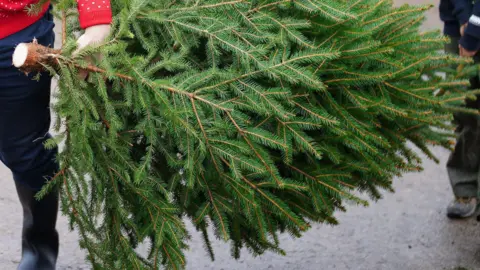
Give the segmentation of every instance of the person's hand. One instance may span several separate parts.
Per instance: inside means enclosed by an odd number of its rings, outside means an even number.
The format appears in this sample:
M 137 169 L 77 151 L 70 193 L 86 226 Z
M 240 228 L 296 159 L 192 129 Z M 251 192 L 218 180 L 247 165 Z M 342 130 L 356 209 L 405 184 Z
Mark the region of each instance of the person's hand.
M 462 47 L 464 46 L 460 45 L 459 46 L 459 50 L 460 56 L 465 57 L 472 57 L 478 52 L 476 51 L 469 51 Z
M 103 24 L 101 25 L 97 25 L 86 28 L 84 33 L 77 41 L 77 49 L 74 53 L 74 55 L 83 49 L 88 46 L 103 43 L 110 33 L 111 27 L 109 24 Z M 79 72 L 81 78 L 84 79 L 88 76 L 88 72 L 83 70 Z M 100 54 L 98 57 L 101 58 Z M 86 60 L 91 60 L 90 58 Z
M 460 30 L 461 36 L 464 36 L 465 31 L 467 26 L 468 26 L 468 22 L 464 24 L 460 27 Z

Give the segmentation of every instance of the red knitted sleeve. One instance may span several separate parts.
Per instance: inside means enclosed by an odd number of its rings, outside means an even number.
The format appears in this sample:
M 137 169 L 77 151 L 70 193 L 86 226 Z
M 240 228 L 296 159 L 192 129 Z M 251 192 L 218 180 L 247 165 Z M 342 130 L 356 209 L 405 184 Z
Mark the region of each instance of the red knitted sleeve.
M 111 9 L 110 0 L 77 0 L 79 15 L 80 26 L 84 29 L 91 26 L 103 24 L 110 24 L 112 20 L 112 13 Z

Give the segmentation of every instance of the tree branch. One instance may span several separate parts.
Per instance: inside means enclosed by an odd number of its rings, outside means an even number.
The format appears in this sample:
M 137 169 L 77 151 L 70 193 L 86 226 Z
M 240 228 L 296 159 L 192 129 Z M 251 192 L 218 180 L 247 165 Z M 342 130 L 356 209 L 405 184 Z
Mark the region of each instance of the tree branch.
M 12 58 L 14 66 L 18 68 L 23 72 L 27 74 L 31 72 L 37 72 L 44 71 L 46 66 L 51 66 L 55 68 L 59 65 L 59 59 L 65 59 L 65 61 L 79 69 L 96 73 L 107 74 L 106 70 L 99 68 L 93 65 L 89 65 L 84 67 L 71 61 L 61 56 L 61 50 L 51 48 L 38 44 L 36 40 L 31 43 L 20 43 L 15 50 Z M 115 73 L 115 76 L 129 81 L 133 81 L 134 77 L 119 73 Z

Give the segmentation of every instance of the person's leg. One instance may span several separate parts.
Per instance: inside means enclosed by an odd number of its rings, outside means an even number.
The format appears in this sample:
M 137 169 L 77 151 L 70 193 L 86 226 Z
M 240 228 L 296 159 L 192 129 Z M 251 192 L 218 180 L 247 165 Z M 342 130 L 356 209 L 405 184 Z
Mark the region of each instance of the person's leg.
M 447 163 L 447 168 L 448 174 L 454 195 L 456 199 L 447 207 L 447 216 L 451 218 L 463 218 L 472 216 L 475 212 L 477 204 L 478 188 L 478 170 L 480 142 L 480 126 L 477 120 L 465 123 L 464 124 L 461 131 L 458 135 L 456 144 L 454 150 L 451 154 Z
M 447 207 L 447 216 L 451 218 L 463 218 L 472 216 L 475 212 L 477 206 L 478 188 L 478 170 L 480 159 L 480 125 L 478 117 L 474 115 L 462 113 L 458 113 L 454 115 L 454 120 L 457 125 L 457 141 L 454 150 L 450 156 L 447 165 L 448 174 L 455 198 L 453 202 Z M 445 50 L 449 53 L 458 54 L 458 38 L 451 38 L 451 42 L 445 46 Z M 480 81 L 478 77 L 474 77 L 470 79 L 470 89 L 478 89 L 480 85 Z M 473 108 L 479 107 L 476 101 L 467 101 L 466 107 Z
M 444 47 L 444 51 L 448 54 L 459 55 L 459 42 L 460 38 L 458 37 L 453 37 L 449 36 L 450 42 L 446 43 Z M 454 113 L 453 116 L 453 122 L 456 126 L 456 132 L 460 132 L 462 128 L 461 123 L 462 123 L 461 118 L 465 115 L 461 113 Z M 457 66 L 453 66 L 453 68 L 457 68 Z
M 58 234 L 55 228 L 58 210 L 58 191 L 53 191 L 39 201 L 35 199 L 35 195 L 42 187 L 59 169 L 55 159 L 56 155 L 56 149 L 46 150 L 43 144 L 50 136 L 48 132 L 50 124 L 50 88 L 51 78 L 46 74 L 41 74 L 40 80 L 36 81 L 1 61 L 10 58 L 13 51 L 13 46 L 9 47 L 11 43 L 28 42 L 37 37 L 39 43 L 47 46 L 53 44 L 53 23 L 42 20 L 35 25 L 21 32 L 0 41 L 0 160 L 12 171 L 19 198 L 23 208 L 22 253 L 22 259 L 19 266 L 20 270 L 35 269 L 55 269 L 59 246 Z

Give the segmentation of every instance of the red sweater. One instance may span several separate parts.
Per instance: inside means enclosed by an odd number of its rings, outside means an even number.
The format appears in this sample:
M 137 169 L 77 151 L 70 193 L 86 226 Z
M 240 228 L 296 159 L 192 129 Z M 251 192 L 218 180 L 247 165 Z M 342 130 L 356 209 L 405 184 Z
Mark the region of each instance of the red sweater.
M 40 0 L 0 0 L 0 39 L 1 39 L 28 27 L 43 17 L 50 4 L 49 2 L 45 4 L 42 12 L 37 16 L 30 16 L 25 12 L 25 8 L 30 5 L 38 2 Z M 102 24 L 109 24 L 112 19 L 112 14 L 110 6 L 110 0 L 77 0 L 77 4 L 79 16 L 80 24 L 82 28 L 86 28 L 90 26 Z

